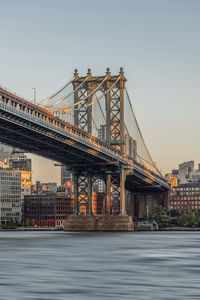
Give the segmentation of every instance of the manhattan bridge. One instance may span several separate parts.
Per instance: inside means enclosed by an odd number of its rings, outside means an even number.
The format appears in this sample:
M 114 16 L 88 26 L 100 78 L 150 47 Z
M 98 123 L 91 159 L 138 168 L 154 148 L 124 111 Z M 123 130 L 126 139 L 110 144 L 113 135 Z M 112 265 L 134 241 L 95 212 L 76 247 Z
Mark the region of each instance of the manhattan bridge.
M 0 141 L 11 146 L 51 159 L 69 168 L 73 176 L 74 214 L 77 215 L 84 206 L 87 215 L 92 215 L 92 187 L 97 180 L 102 181 L 106 188 L 106 214 L 111 215 L 126 215 L 126 193 L 141 193 L 145 194 L 152 193 L 167 193 L 169 187 L 151 156 L 143 137 L 135 115 L 126 85 L 126 80 L 122 67 L 118 75 L 112 75 L 108 67 L 104 76 L 93 76 L 89 68 L 86 76 L 80 76 L 76 69 L 71 80 L 53 94 L 43 99 L 36 105 L 22 98 L 5 88 L 0 87 Z

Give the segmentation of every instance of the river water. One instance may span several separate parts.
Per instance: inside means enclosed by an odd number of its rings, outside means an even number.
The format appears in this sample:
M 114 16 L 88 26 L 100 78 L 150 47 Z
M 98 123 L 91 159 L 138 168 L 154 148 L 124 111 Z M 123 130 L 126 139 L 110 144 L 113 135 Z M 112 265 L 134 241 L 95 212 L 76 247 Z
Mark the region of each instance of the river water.
M 138 300 L 165 299 L 200 299 L 200 232 L 152 232 L 110 233 L 96 232 L 86 233 L 50 232 L 0 232 L 0 300 L 51 299 L 55 300 L 76 299 L 91 299 L 95 300 L 102 299 L 134 299 Z

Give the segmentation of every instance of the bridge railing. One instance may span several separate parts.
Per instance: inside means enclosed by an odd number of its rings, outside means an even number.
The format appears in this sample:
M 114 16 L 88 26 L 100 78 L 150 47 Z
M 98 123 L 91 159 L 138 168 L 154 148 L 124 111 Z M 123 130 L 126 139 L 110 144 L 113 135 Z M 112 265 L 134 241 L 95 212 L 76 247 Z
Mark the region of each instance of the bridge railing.
M 87 142 L 87 145 L 90 146 L 92 145 L 93 148 L 98 151 L 102 149 L 103 148 L 105 152 L 112 153 L 114 156 L 121 157 L 120 152 L 116 149 L 110 146 L 103 141 L 98 138 L 91 136 L 86 132 L 68 123 L 58 119 L 55 117 L 49 115 L 45 115 L 45 113 L 41 112 L 40 112 L 39 116 L 32 116 L 29 112 L 25 112 L 19 105 L 16 107 L 12 106 L 12 101 L 5 104 L 6 103 L 0 103 L 0 107 L 24 118 L 28 120 L 46 127 L 57 132 L 62 134 L 66 134 L 66 132 L 72 134 L 74 138 L 78 141 L 77 137 L 83 141 Z M 31 102 L 30 105 L 25 104 L 25 107 L 28 108 L 28 106 L 32 109 L 33 109 Z M 46 118 L 42 118 L 41 120 L 41 115 L 46 116 L 48 117 Z M 20 104 L 24 105 L 24 103 L 23 102 Z M 53 122 L 55 124 L 52 124 L 52 120 Z M 1 102 L 1 98 L 0 96 L 0 100 Z M 19 102 L 19 100 L 16 101 Z

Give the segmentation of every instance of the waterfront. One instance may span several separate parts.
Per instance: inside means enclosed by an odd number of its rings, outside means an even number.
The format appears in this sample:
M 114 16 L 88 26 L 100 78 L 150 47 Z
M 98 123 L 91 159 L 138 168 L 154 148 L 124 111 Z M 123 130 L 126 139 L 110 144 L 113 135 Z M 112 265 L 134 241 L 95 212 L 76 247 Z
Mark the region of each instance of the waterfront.
M 199 232 L 150 232 L 114 233 L 93 232 L 89 233 L 47 232 L 0 232 L 0 300 L 51 299 L 57 300 L 72 299 L 98 299 L 135 299 L 139 300 L 164 299 L 200 299 L 200 285 L 199 281 L 200 269 L 200 251 L 199 247 L 200 237 Z

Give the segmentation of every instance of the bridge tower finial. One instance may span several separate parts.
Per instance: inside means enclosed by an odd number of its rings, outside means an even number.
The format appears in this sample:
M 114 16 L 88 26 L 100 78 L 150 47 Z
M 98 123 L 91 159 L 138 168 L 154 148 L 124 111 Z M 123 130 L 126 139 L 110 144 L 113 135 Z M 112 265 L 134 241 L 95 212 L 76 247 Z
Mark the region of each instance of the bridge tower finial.
M 124 71 L 123 67 L 120 67 L 120 72 L 118 73 L 123 74 L 124 72 Z
M 78 77 L 78 69 L 75 69 L 74 72 L 74 77 Z
M 107 75 L 111 73 L 110 70 L 109 66 L 108 68 L 107 66 L 106 73 Z
M 91 75 L 92 73 L 91 74 L 91 69 L 89 67 L 88 70 L 87 75 Z

